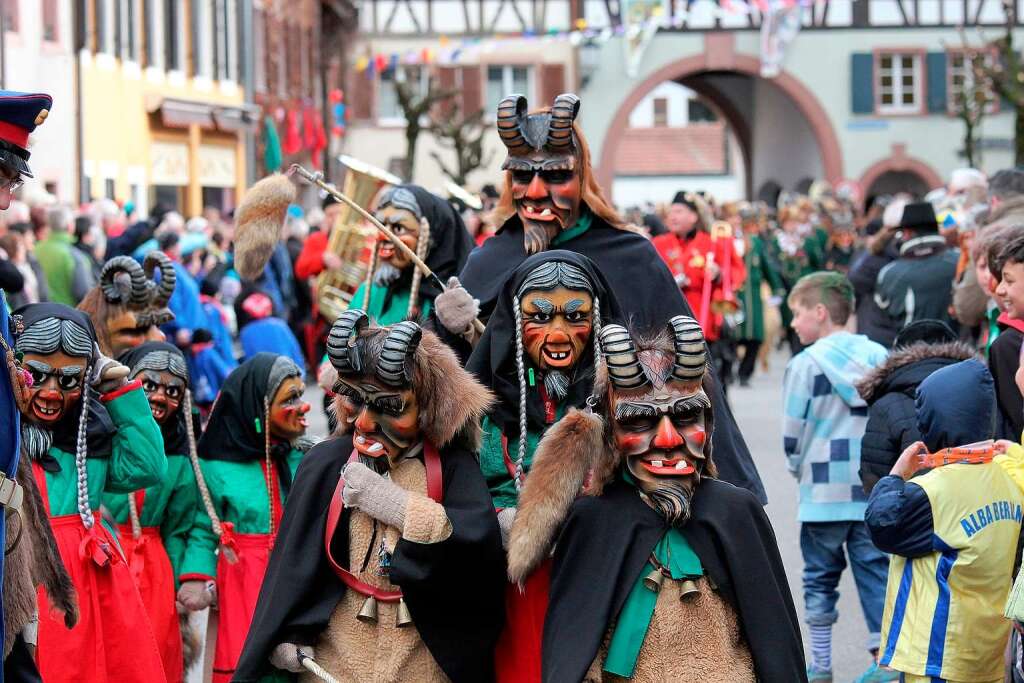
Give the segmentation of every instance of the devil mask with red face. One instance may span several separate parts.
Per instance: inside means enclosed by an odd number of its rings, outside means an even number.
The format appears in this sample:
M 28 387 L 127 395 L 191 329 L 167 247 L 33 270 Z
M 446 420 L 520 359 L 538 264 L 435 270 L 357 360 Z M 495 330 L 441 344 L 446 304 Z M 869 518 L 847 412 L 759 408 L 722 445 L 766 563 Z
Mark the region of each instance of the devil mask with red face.
M 673 525 L 681 525 L 689 518 L 690 500 L 703 475 L 715 476 L 710 441 L 713 424 L 711 401 L 704 387 L 706 381 L 704 336 L 696 321 L 686 316 L 676 316 L 669 323 L 667 333 L 652 340 L 634 340 L 623 326 L 610 325 L 603 328 L 600 337 L 606 368 L 607 381 L 605 388 L 607 437 L 618 459 L 647 502 Z
M 525 249 L 528 255 L 547 249 L 552 239 L 561 231 L 573 227 L 580 215 L 582 187 L 578 146 L 573 129 L 573 123 L 579 111 L 580 101 L 575 94 L 558 95 L 549 111 L 527 115 L 527 99 L 521 95 L 509 95 L 498 105 L 497 124 L 499 134 L 509 153 L 501 169 L 509 172 L 514 207 L 523 224 Z

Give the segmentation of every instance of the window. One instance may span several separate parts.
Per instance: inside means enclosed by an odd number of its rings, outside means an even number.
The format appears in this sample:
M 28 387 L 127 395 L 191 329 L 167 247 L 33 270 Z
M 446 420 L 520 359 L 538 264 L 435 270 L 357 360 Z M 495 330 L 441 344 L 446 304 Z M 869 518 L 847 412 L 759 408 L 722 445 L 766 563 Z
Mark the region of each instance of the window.
M 235 68 L 235 58 L 233 50 L 235 49 L 235 0 L 212 0 L 212 6 L 214 22 L 213 40 L 214 72 L 218 80 L 234 80 Z
M 113 13 L 110 4 L 110 0 L 96 0 L 95 5 L 95 27 L 96 53 L 112 53 L 113 31 Z
M 109 178 L 104 180 L 104 190 L 105 194 L 104 196 L 108 199 L 115 199 L 115 180 Z
M 416 89 L 414 93 L 418 96 L 425 94 L 429 86 L 429 75 L 426 69 L 416 66 L 400 66 L 396 68 L 390 68 L 381 73 L 378 94 L 378 102 L 377 117 L 379 121 L 393 122 L 404 121 L 404 115 L 398 101 L 396 82 L 415 84 Z
M 266 46 L 266 24 L 264 12 L 256 7 L 253 11 L 253 52 L 254 82 L 255 90 L 260 93 L 265 93 L 267 89 Z
M 144 14 L 144 26 L 145 62 L 147 67 L 159 68 L 163 67 L 164 50 L 163 39 L 164 41 L 163 20 L 162 16 L 163 10 L 163 0 L 144 0 L 143 10 Z
M 115 0 L 116 51 L 122 60 L 138 62 L 139 58 L 139 42 L 137 27 L 137 0 Z
M 982 90 L 974 88 L 975 79 L 973 68 L 970 60 L 977 54 L 960 51 L 949 53 L 947 57 L 948 106 L 950 113 L 955 113 L 960 110 L 963 95 L 965 91 L 974 97 L 984 96 L 987 100 L 985 111 L 989 113 L 998 111 L 999 105 L 998 99 L 989 87 Z M 986 66 L 991 66 L 994 61 L 994 56 L 991 52 L 983 57 Z
M 57 42 L 58 38 L 59 16 L 57 4 L 57 0 L 43 0 L 42 13 L 42 22 L 43 40 L 49 42 Z M 7 4 L 17 5 L 13 1 Z
M 15 0 L 3 0 L 2 5 L 2 17 L 5 31 L 17 32 L 19 29 L 19 19 L 18 8 L 19 2 Z
M 493 65 L 487 67 L 487 98 L 486 111 L 494 112 L 502 99 L 509 94 L 522 94 L 531 99 L 532 70 L 529 66 Z
M 883 53 L 879 55 L 877 71 L 878 113 L 916 113 L 922 111 L 923 101 L 922 93 L 921 60 L 920 55 L 911 53 Z
M 656 127 L 664 127 L 668 125 L 668 102 L 667 98 L 660 97 L 652 99 L 653 111 L 653 125 Z
M 162 0 L 164 12 L 164 30 L 165 64 L 167 69 L 173 71 L 184 71 L 183 57 L 184 43 L 184 27 L 183 6 L 180 0 Z

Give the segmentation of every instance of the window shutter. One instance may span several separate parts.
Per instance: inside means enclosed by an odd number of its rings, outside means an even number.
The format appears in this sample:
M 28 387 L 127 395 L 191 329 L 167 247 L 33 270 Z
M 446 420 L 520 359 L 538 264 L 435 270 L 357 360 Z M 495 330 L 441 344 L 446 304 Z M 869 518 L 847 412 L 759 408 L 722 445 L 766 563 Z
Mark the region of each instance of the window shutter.
M 927 110 L 932 113 L 944 113 L 948 112 L 947 93 L 947 56 L 945 52 L 929 52 L 926 56 L 926 66 Z
M 350 85 L 346 93 L 346 99 L 351 108 L 353 120 L 369 120 L 372 116 L 373 79 L 375 72 L 370 68 L 361 73 L 353 71 L 350 76 Z
M 875 107 L 873 85 L 874 87 L 873 60 L 873 53 L 852 53 L 851 58 L 851 111 L 856 114 L 869 114 L 874 113 Z
M 553 63 L 541 65 L 541 99 L 539 105 L 545 107 L 551 106 L 558 95 L 565 93 L 565 68 L 564 64 Z
M 482 74 L 481 67 L 477 66 L 462 67 L 461 73 L 461 77 L 463 104 L 463 110 L 467 116 L 476 113 L 484 106 L 482 92 Z
M 438 84 L 439 88 L 443 91 L 448 91 L 456 89 L 457 67 L 442 66 L 437 68 Z M 438 114 L 446 119 L 454 115 L 456 97 L 443 100 L 438 105 Z

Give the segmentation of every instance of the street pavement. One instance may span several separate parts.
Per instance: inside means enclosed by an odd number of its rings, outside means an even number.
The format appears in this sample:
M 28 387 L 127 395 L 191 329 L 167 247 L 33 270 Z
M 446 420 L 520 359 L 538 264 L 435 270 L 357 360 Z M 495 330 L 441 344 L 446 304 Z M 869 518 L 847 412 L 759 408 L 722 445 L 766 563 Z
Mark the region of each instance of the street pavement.
M 803 625 L 803 597 L 801 583 L 802 561 L 799 543 L 799 525 L 796 519 L 798 490 L 796 481 L 786 468 L 782 448 L 781 426 L 782 386 L 783 373 L 789 352 L 770 355 L 770 366 L 767 372 L 759 366 L 748 388 L 733 386 L 730 390 L 729 399 L 738 424 L 745 438 L 766 489 L 769 503 L 766 509 L 775 531 L 796 607 Z M 840 585 L 839 620 L 833 630 L 833 670 L 835 683 L 850 683 L 870 665 L 870 657 L 866 651 L 867 631 L 851 572 L 848 568 L 843 574 Z M 809 657 L 809 639 L 805 625 L 803 631 L 805 652 Z

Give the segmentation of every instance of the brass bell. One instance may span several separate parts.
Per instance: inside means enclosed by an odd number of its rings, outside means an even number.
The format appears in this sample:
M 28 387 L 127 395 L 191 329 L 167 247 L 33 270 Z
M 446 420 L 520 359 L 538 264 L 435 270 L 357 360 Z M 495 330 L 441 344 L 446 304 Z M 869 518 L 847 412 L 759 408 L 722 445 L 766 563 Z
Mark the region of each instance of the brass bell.
M 396 615 L 396 627 L 405 627 L 411 625 L 413 621 L 410 613 L 404 599 L 399 599 Z
M 371 594 L 364 602 L 362 607 L 357 615 L 357 619 L 363 622 L 370 623 L 376 623 L 378 618 L 378 611 L 376 599 Z
M 682 582 L 680 588 L 680 600 L 686 600 L 689 598 L 694 597 L 700 593 L 700 591 L 696 583 L 693 580 L 687 579 Z
M 656 593 L 660 592 L 660 590 L 664 577 L 660 570 L 655 569 L 643 578 L 643 583 L 646 588 Z

